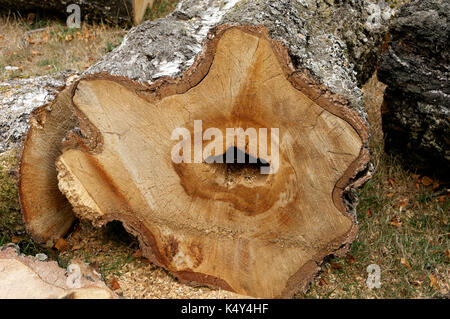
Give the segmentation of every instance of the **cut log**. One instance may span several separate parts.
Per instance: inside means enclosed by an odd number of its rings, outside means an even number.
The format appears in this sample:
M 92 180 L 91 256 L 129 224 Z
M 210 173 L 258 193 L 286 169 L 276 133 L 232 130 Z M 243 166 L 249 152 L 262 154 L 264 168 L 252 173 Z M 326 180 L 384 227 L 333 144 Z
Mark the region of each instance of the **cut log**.
M 77 217 L 90 220 L 98 226 L 113 220 L 120 220 L 129 232 L 138 237 L 144 255 L 158 265 L 163 266 L 184 282 L 219 287 L 255 297 L 285 297 L 307 286 L 326 255 L 345 253 L 357 233 L 355 210 L 357 199 L 354 189 L 370 178 L 367 124 L 355 73 L 345 53 L 345 43 L 340 37 L 330 34 L 314 37 L 321 23 L 324 11 L 307 10 L 298 1 L 241 1 L 196 1 L 183 1 L 174 13 L 166 18 L 144 24 L 130 31 L 121 46 L 88 71 L 74 87 L 67 102 L 62 94 L 61 103 L 71 106 L 77 129 L 46 126 L 58 136 L 66 131 L 61 156 L 55 157 L 58 185 L 72 206 Z M 21 199 L 38 198 L 42 201 L 54 195 L 41 192 L 41 185 L 51 185 L 54 181 L 37 181 L 33 192 L 21 192 Z M 235 137 L 218 144 L 220 134 L 228 138 L 227 127 L 250 132 L 243 144 Z M 176 132 L 193 137 L 195 142 L 180 143 Z M 235 163 L 235 157 L 255 160 L 250 163 Z M 207 133 L 215 132 L 215 140 L 201 139 Z M 43 214 L 37 202 L 34 214 L 36 219 Z M 40 219 L 55 222 L 54 212 Z M 25 147 L 40 148 L 31 139 Z M 21 171 L 21 180 L 34 173 Z M 352 11 L 351 18 L 364 18 Z M 215 150 L 202 157 L 204 149 Z M 232 159 L 222 164 L 219 159 Z M 215 158 L 219 163 L 210 163 Z
M 55 12 L 65 16 L 68 15 L 67 9 L 70 4 L 76 4 L 80 6 L 81 12 L 81 17 L 83 21 L 102 21 L 110 23 L 121 23 L 138 25 L 142 22 L 147 9 L 153 5 L 154 0 L 90 0 L 86 1 L 82 0 L 50 0 L 46 1 L 26 0 L 0 0 L 0 8 L 3 10 L 16 10 L 20 12 L 25 11 L 32 12 L 38 10 L 43 10 Z
M 20 177 L 19 184 L 19 193 L 20 205 L 23 217 L 27 230 L 36 241 L 50 246 L 68 231 L 75 219 L 71 206 L 58 189 L 57 175 L 55 168 L 55 160 L 61 153 L 61 141 L 69 131 L 75 127 L 76 121 L 69 107 L 71 98 L 70 89 L 65 89 L 54 103 L 35 109 L 30 118 L 30 128 L 26 137 L 22 153 L 19 173 Z
M 54 164 L 56 157 L 61 154 L 60 143 L 69 128 L 74 127 L 74 119 L 69 107 L 69 90 L 58 96 L 58 100 L 54 101 L 56 95 L 70 85 L 79 75 L 69 71 L 65 71 L 54 74 L 31 78 L 10 80 L 0 83 L 0 154 L 10 149 L 19 149 L 18 153 L 22 152 L 20 172 L 25 177 L 20 179 L 19 194 L 33 194 L 38 184 L 40 188 L 40 195 L 36 197 L 20 195 L 22 216 L 29 232 L 38 242 L 45 243 L 51 246 L 55 241 L 66 233 L 74 220 L 70 205 L 62 194 L 58 191 L 56 173 Z M 24 136 L 28 129 L 25 145 L 22 151 Z
M 53 299 L 57 298 L 70 299 L 108 299 L 119 298 L 116 294 L 106 287 L 99 273 L 82 261 L 76 262 L 74 261 L 70 264 L 67 271 L 59 266 L 55 261 L 41 261 L 40 259 L 46 259 L 46 255 L 33 257 L 20 254 L 17 247 L 13 244 L 10 244 L 0 247 L 0 299 Z
M 25 136 L 29 126 L 28 125 L 30 114 L 36 109 L 44 105 L 47 105 L 53 101 L 59 92 L 61 92 L 65 87 L 69 87 L 75 79 L 80 75 L 75 72 L 71 71 L 65 71 L 43 76 L 26 78 L 18 78 L 0 82 L 0 154 L 10 149 L 17 148 L 21 148 Z

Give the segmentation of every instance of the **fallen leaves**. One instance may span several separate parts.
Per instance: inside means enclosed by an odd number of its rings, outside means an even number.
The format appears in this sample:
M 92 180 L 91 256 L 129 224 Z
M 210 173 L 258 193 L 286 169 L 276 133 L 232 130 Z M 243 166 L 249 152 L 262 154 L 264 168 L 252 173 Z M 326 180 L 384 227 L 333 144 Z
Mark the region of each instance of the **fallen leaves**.
M 322 287 L 323 286 L 327 285 L 328 284 L 327 280 L 323 277 L 321 277 L 318 283 L 318 285 Z
M 136 252 L 132 254 L 133 257 L 138 258 L 142 257 L 142 253 L 140 249 L 138 249 L 135 251 Z
M 116 277 L 114 277 L 111 281 L 111 288 L 112 290 L 116 290 L 120 289 L 120 286 Z
M 356 262 L 356 259 L 353 255 L 349 254 L 347 256 L 347 260 L 349 264 L 352 264 Z
M 408 261 L 407 259 L 403 258 L 401 258 L 400 262 L 402 262 L 400 263 L 406 267 L 411 270 L 412 268 L 412 267 Z
M 434 275 L 430 274 L 428 277 L 430 281 L 430 285 L 429 286 L 435 290 L 439 290 L 439 286 L 438 281 L 436 277 Z
M 393 178 L 389 178 L 388 181 L 391 186 L 394 187 L 396 186 L 396 183 L 394 179 Z
M 397 228 L 400 228 L 402 225 L 402 223 L 399 217 L 398 216 L 394 216 L 389 223 L 391 225 Z
M 414 205 L 411 205 L 409 201 L 409 200 L 405 198 L 405 199 L 400 200 L 398 204 L 398 207 L 400 211 L 401 212 L 406 209 L 408 209 Z
M 331 263 L 332 268 L 336 270 L 340 270 L 342 269 L 342 265 L 339 263 Z
M 62 238 L 59 238 L 55 244 L 54 247 L 60 252 L 62 252 L 66 250 L 68 246 L 68 244 L 66 240 Z
M 426 187 L 427 187 L 433 184 L 433 180 L 429 177 L 427 176 L 423 176 L 421 180 L 423 186 L 424 185 Z

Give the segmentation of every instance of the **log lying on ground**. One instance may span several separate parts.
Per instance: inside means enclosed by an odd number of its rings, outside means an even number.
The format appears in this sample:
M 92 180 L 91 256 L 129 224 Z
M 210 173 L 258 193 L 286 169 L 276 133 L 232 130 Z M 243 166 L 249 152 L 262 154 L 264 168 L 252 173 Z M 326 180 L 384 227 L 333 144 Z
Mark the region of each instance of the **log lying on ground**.
M 380 80 L 388 85 L 384 97 L 383 116 L 383 129 L 386 138 L 385 149 L 390 153 L 399 155 L 409 168 L 428 174 L 432 174 L 446 180 L 450 180 L 450 65 L 450 38 L 449 19 L 450 5 L 449 1 L 427 0 L 411 2 L 403 7 L 390 30 L 392 40 L 389 44 L 389 50 L 384 53 L 378 76 Z
M 39 185 L 39 193 L 37 197 L 21 195 L 21 209 L 23 218 L 28 231 L 37 241 L 50 245 L 67 232 L 75 219 L 70 205 L 65 197 L 58 191 L 55 164 L 55 158 L 61 154 L 61 140 L 69 129 L 75 127 L 75 120 L 69 107 L 69 87 L 79 74 L 69 71 L 65 71 L 54 74 L 44 76 L 21 79 L 8 80 L 0 83 L 0 154 L 11 149 L 18 149 L 22 153 L 21 157 L 20 174 L 24 177 L 20 179 L 19 193 L 34 194 L 37 185 Z M 28 129 L 27 139 L 24 137 Z M 57 94 L 59 99 L 54 101 Z
M 28 125 L 30 114 L 36 109 L 42 106 L 51 103 L 55 98 L 65 87 L 69 87 L 72 83 L 79 75 L 73 71 L 65 71 L 39 77 L 21 78 L 13 79 L 0 82 L 0 154 L 12 148 L 21 148 L 25 136 L 29 126 Z
M 89 70 L 74 87 L 69 99 L 77 125 L 74 129 L 44 126 L 59 136 L 66 129 L 62 155 L 56 159 L 59 187 L 72 205 L 77 217 L 87 219 L 99 226 L 113 220 L 120 220 L 127 230 L 139 238 L 143 254 L 157 264 L 166 268 L 184 282 L 219 287 L 255 297 L 283 297 L 305 287 L 318 270 L 318 266 L 328 254 L 344 254 L 358 232 L 354 210 L 357 202 L 354 189 L 370 178 L 367 124 L 355 73 L 345 52 L 345 41 L 333 34 L 315 34 L 323 11 L 308 11 L 297 1 L 197 1 L 184 1 L 168 18 L 144 24 L 130 31 L 119 48 Z M 173 150 L 179 142 L 171 139 L 173 131 L 180 128 L 190 136 L 202 136 L 209 127 L 226 136 L 226 128 L 259 129 L 268 128 L 268 153 L 263 152 L 261 143 L 252 148 L 259 136 L 251 136 L 243 145 L 233 138 L 231 142 L 219 145 L 211 155 L 218 160 L 235 151 L 257 161 L 251 164 L 225 163 L 207 164 L 206 157 L 198 163 L 178 163 L 173 161 Z M 48 201 L 51 192 L 42 193 L 41 181 L 36 181 L 35 190 L 21 191 L 21 204 L 35 198 L 33 217 L 43 226 L 46 219 L 52 223 L 60 217 L 43 216 L 39 201 Z M 191 150 L 212 146 L 204 140 Z M 39 148 L 30 137 L 26 148 Z M 21 171 L 21 181 L 34 173 Z M 196 129 L 195 120 L 202 120 L 203 129 Z M 268 166 L 274 174 L 261 174 Z M 66 94 L 55 103 L 65 104 Z M 350 17 L 363 18 L 351 11 Z M 280 135 L 270 135 L 277 128 Z
M 102 21 L 110 23 L 140 24 L 143 20 L 147 8 L 153 5 L 154 0 L 86 0 L 49 0 L 45 1 L 27 0 L 0 0 L 0 8 L 3 10 L 16 10 L 20 12 L 25 11 L 45 10 L 54 12 L 67 16 L 67 9 L 70 4 L 79 4 L 81 11 L 81 16 L 84 21 Z
M 45 255 L 39 253 L 36 257 L 20 255 L 18 247 L 13 244 L 9 244 L 4 246 L 0 247 L 0 299 L 53 299 L 57 298 L 72 299 L 111 299 L 119 297 L 109 289 L 108 289 L 102 280 L 101 275 L 92 268 L 81 261 L 78 262 L 72 261 L 68 268 L 68 272 L 64 269 L 59 267 L 55 261 L 41 261 L 46 259 Z

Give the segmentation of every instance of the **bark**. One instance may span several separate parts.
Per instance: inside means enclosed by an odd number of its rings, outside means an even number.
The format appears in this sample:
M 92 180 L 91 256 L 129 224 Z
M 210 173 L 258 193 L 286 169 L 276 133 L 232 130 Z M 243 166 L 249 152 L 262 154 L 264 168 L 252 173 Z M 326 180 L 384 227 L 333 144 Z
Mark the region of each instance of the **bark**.
M 384 97 L 383 118 L 383 128 L 386 138 L 385 147 L 388 152 L 399 155 L 409 168 L 428 174 L 432 174 L 448 180 L 450 176 L 450 124 L 449 120 L 450 112 L 450 52 L 449 48 L 450 38 L 449 19 L 450 5 L 448 1 L 426 0 L 422 1 L 413 1 L 402 8 L 390 31 L 391 41 L 389 45 L 389 50 L 384 53 L 378 76 L 380 80 L 388 85 Z
M 91 220 L 97 227 L 111 220 L 120 220 L 128 231 L 139 238 L 143 254 L 156 264 L 166 268 L 184 282 L 222 288 L 257 297 L 284 297 L 306 287 L 328 254 L 344 254 L 357 234 L 355 208 L 358 200 L 354 190 L 370 178 L 367 123 L 353 61 L 360 61 L 360 69 L 370 69 L 368 59 L 359 59 L 347 51 L 344 20 L 362 22 L 367 20 L 363 2 L 330 5 L 325 2 L 293 1 L 197 1 L 182 1 L 174 12 L 165 18 L 136 27 L 127 34 L 121 46 L 87 71 L 69 93 L 64 92 L 44 116 L 49 119 L 32 125 L 24 148 L 41 158 L 22 160 L 21 181 L 26 181 L 30 191 L 21 190 L 21 206 L 27 207 L 28 223 L 57 225 L 66 219 L 59 217 L 58 209 L 48 208 L 45 215 L 38 208 L 41 201 L 50 202 L 51 192 L 41 195 L 40 183 L 54 183 L 43 179 L 33 183 L 37 163 L 55 161 L 59 188 L 71 204 L 77 217 Z M 215 153 L 216 158 L 224 156 L 234 147 L 248 158 L 258 158 L 260 164 L 247 166 L 220 164 L 174 164 L 171 159 L 171 150 L 177 142 L 171 140 L 171 132 L 178 127 L 186 127 L 194 135 L 193 120 L 204 120 L 204 128 L 215 127 L 224 132 L 226 127 L 261 128 L 280 128 L 280 166 L 276 174 L 265 176 L 259 173 L 263 162 L 274 168 L 274 161 L 247 147 L 228 144 Z M 51 144 L 65 134 L 62 153 L 38 151 L 47 147 L 42 132 L 52 137 Z M 65 127 L 55 125 L 62 119 L 52 110 L 64 110 L 70 104 L 75 120 Z M 32 231 L 35 237 L 52 238 L 51 228 L 39 229 Z M 363 41 L 357 45 L 372 52 L 370 46 Z
M 73 262 L 69 265 L 68 270 L 77 269 L 73 273 L 59 267 L 55 261 L 42 261 L 47 258 L 44 254 L 39 254 L 34 257 L 20 254 L 19 249 L 16 245 L 10 244 L 0 247 L 0 299 L 57 299 L 110 299 L 117 298 L 116 294 L 106 287 L 102 280 L 101 275 L 82 261 L 78 263 Z
M 0 82 L 0 154 L 12 148 L 21 147 L 23 142 L 24 136 L 28 129 L 28 123 L 31 112 L 36 109 L 53 101 L 58 93 L 63 89 L 71 85 L 73 81 L 79 74 L 71 71 L 65 71 L 58 73 L 44 76 L 21 79 L 14 79 Z
M 81 16 L 83 21 L 102 21 L 115 24 L 119 23 L 124 24 L 138 24 L 142 22 L 146 8 L 151 7 L 153 3 L 153 0 L 80 0 L 75 1 L 71 0 L 49 0 L 45 1 L 27 0 L 1 0 L 0 5 L 2 10 L 33 11 L 40 10 L 51 11 L 66 16 L 68 15 L 67 8 L 70 4 L 79 4 L 81 11 Z

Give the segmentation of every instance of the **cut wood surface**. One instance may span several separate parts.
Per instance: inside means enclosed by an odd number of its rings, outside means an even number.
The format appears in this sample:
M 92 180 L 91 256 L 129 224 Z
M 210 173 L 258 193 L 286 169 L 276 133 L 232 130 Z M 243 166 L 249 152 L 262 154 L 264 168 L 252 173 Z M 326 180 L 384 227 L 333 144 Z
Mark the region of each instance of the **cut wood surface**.
M 367 123 L 355 72 L 344 52 L 346 43 L 336 36 L 312 38 L 319 26 L 312 17 L 338 20 L 319 10 L 303 18 L 301 5 L 296 2 L 246 1 L 212 1 L 208 7 L 204 0 L 182 2 L 173 14 L 164 19 L 146 23 L 130 31 L 121 46 L 87 71 L 70 92 L 64 91 L 53 105 L 36 111 L 33 118 L 43 116 L 45 121 L 32 121 L 21 164 L 21 201 L 28 229 L 35 238 L 50 242 L 62 234 L 74 218 L 64 199 L 69 201 L 76 217 L 89 220 L 98 227 L 112 220 L 120 220 L 129 232 L 138 237 L 144 255 L 156 264 L 164 267 L 184 282 L 222 288 L 253 297 L 286 297 L 306 287 L 327 255 L 346 253 L 357 232 L 355 209 L 358 200 L 354 190 L 370 178 Z M 179 141 L 171 138 L 176 128 L 187 128 L 191 136 L 216 127 L 225 137 L 227 128 L 280 130 L 277 139 L 269 134 L 269 153 L 262 155 L 260 142 L 256 149 L 251 148 L 257 137 L 250 137 L 244 147 L 234 140 L 215 149 L 214 158 L 224 157 L 232 150 L 258 160 L 256 164 L 216 163 L 175 163 L 171 152 Z M 303 25 L 302 33 L 312 42 L 307 46 L 298 35 L 297 25 Z M 270 166 L 274 174 L 261 174 L 261 166 Z M 202 120 L 201 132 L 194 129 L 196 120 Z M 273 155 L 274 146 L 280 151 L 278 161 Z M 207 140 L 199 145 L 204 149 L 210 146 Z M 350 10 L 352 17 L 360 15 Z
M 354 218 L 346 212 L 342 197 L 342 189 L 366 162 L 368 156 L 360 156 L 367 133 L 355 113 L 345 108 L 336 96 L 335 101 L 299 76 L 291 76 L 285 50 L 265 36 L 262 30 L 251 28 L 221 28 L 210 43 L 205 57 L 196 64 L 182 82 L 169 85 L 160 84 L 152 95 L 138 94 L 144 88 L 126 81 L 101 76 L 83 80 L 77 84 L 73 99 L 83 136 L 71 135 L 65 142 L 65 150 L 57 162 L 59 187 L 71 203 L 77 216 L 88 219 L 99 225 L 112 220 L 121 220 L 128 230 L 138 236 L 146 256 L 152 256 L 152 261 L 167 268 L 182 280 L 203 283 L 258 297 L 288 296 L 303 281 L 317 271 L 317 262 L 353 238 L 356 233 Z M 280 128 L 280 167 L 275 175 L 262 175 L 258 169 L 249 172 L 231 171 L 223 164 L 172 164 L 171 151 L 177 141 L 170 140 L 172 131 L 180 127 L 191 127 L 193 119 L 202 119 L 204 127 L 217 127 L 225 133 L 225 128 Z
M 41 261 L 42 256 L 46 259 L 46 255 L 40 256 L 25 256 L 19 253 L 17 247 L 5 245 L 0 248 L 0 299 L 54 299 L 58 298 L 69 299 L 108 299 L 119 298 L 116 294 L 106 287 L 99 273 L 82 261 L 72 262 L 67 271 L 59 266 L 55 261 Z
M 112 23 L 140 24 L 143 20 L 146 10 L 152 7 L 154 0 L 90 0 L 86 1 L 78 0 L 49 0 L 45 1 L 27 0 L 0 0 L 0 9 L 5 10 L 16 10 L 20 12 L 32 12 L 38 10 L 43 10 L 56 12 L 62 15 L 67 16 L 73 12 L 67 12 L 68 5 L 75 4 L 80 5 L 81 16 L 82 20 L 101 21 Z
M 61 141 L 69 130 L 73 129 L 76 122 L 69 107 L 71 99 L 70 90 L 67 88 L 60 94 L 55 102 L 37 109 L 31 114 L 29 123 L 30 127 L 25 141 L 21 158 L 19 192 L 21 210 L 28 231 L 38 242 L 51 244 L 67 233 L 75 218 L 72 212 L 71 206 L 58 189 L 55 165 L 55 160 L 61 153 Z

